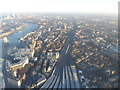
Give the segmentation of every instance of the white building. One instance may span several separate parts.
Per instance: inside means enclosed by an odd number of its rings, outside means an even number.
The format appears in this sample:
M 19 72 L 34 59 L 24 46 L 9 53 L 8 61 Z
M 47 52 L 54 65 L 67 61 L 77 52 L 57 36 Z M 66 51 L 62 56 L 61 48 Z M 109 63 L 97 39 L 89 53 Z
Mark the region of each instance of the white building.
M 47 52 L 47 58 L 54 61 L 55 59 L 56 61 L 59 57 L 59 52 Z

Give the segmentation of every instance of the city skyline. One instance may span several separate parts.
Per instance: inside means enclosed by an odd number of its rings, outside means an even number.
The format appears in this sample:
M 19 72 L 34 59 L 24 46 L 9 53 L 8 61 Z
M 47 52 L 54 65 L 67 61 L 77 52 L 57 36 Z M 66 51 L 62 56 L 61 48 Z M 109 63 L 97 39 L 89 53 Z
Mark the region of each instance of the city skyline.
M 112 14 L 117 15 L 118 9 L 118 4 L 119 0 L 36 0 L 32 1 L 34 0 L 28 0 L 30 1 L 26 0 L 25 1 L 23 0 L 18 0 L 20 1 L 12 0 L 8 1 L 4 0 L 4 1 L 2 0 L 1 2 L 0 9 L 0 13 L 4 13 L 9 12 L 7 13 L 21 12 L 19 13 L 28 12 L 37 12 L 44 13 L 44 12 L 48 13 L 52 12 L 53 13 L 57 13 L 55 12 L 60 13 L 88 13 L 92 14 L 90 13 L 99 14 Z

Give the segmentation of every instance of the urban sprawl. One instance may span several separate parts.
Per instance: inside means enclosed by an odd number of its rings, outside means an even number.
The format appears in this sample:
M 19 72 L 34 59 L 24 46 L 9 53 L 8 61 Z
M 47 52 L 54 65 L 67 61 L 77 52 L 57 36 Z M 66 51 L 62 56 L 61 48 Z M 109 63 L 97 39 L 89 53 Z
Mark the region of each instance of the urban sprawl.
M 3 46 L 5 46 L 5 50 L 2 51 L 6 53 L 0 61 L 2 61 L 1 63 L 3 76 L 2 80 L 5 84 L 5 87 L 12 88 L 69 88 L 114 88 L 118 87 L 118 53 L 120 53 L 118 49 L 118 38 L 117 19 L 116 17 L 94 16 L 86 16 L 72 15 L 74 16 L 66 15 L 35 15 L 10 15 L 8 16 L 4 16 L 0 25 L 3 28 L 0 28 L 0 38 L 2 38 Z M 37 25 L 37 29 L 34 30 L 19 38 L 18 43 L 19 41 L 20 45 L 15 47 L 11 53 L 8 53 L 9 40 L 8 36 L 16 32 L 21 33 L 23 28 L 27 26 L 28 23 L 31 23 Z M 3 66 L 2 64 L 3 61 Z

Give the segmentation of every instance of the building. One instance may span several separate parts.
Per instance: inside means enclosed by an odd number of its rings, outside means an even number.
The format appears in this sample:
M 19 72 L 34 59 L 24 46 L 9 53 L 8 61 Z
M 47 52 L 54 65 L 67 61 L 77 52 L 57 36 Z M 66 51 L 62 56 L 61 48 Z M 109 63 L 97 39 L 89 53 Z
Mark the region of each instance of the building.
M 47 58 L 54 61 L 55 59 L 56 61 L 59 57 L 59 52 L 47 52 Z
M 33 41 L 28 44 L 31 49 L 35 49 L 34 48 L 36 45 L 36 41 L 35 40 L 31 40 Z
M 8 81 L 12 86 L 18 88 L 16 87 L 20 87 L 23 81 L 26 77 L 26 74 L 22 74 L 24 75 L 20 75 L 19 77 L 15 78 L 16 77 L 8 78 Z
M 48 65 L 47 72 L 48 72 L 52 71 L 53 67 L 51 64 L 49 67 Z
M 29 59 L 26 57 L 25 57 L 22 59 L 17 63 L 11 64 L 10 69 L 11 70 L 13 71 L 13 76 L 15 76 L 16 78 L 17 74 L 17 70 L 22 68 L 27 64 L 29 63 Z
M 28 57 L 23 57 L 20 59 L 21 60 L 16 63 L 11 63 L 8 65 L 10 70 L 9 73 L 13 75 L 10 75 L 10 78 L 8 78 L 8 82 L 12 85 L 14 86 L 12 87 L 20 87 L 23 81 L 26 77 L 27 68 L 28 70 L 29 68 L 30 67 L 26 68 L 25 67 L 27 64 L 28 66 L 29 61 Z M 13 76 L 14 76 L 14 77 L 13 78 Z
M 18 51 L 14 54 L 25 55 L 23 54 L 28 54 L 30 59 L 32 57 L 33 57 L 35 52 L 34 49 L 29 49 L 25 48 L 25 49 L 16 50 Z

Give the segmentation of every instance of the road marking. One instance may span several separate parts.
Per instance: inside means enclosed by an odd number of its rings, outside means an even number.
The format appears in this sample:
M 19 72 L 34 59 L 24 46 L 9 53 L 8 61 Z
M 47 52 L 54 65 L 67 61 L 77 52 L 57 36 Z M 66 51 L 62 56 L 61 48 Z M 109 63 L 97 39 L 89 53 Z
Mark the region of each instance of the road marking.
M 67 54 L 68 50 L 70 45 L 68 45 L 67 49 L 65 54 Z

